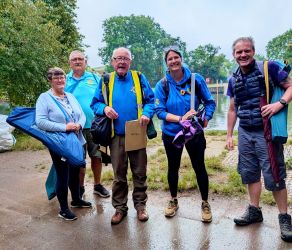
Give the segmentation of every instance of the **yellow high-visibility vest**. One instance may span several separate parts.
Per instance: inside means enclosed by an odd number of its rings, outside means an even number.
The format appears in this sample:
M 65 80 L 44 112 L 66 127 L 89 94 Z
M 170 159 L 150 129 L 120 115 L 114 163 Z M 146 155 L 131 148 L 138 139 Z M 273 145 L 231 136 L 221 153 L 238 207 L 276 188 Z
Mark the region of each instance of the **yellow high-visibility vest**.
M 135 90 L 137 102 L 138 112 L 137 117 L 138 115 L 138 119 L 140 119 L 143 110 L 142 95 L 141 86 L 139 78 L 138 72 L 134 70 L 132 70 L 130 71 L 133 79 Z M 104 83 L 103 83 L 102 87 L 102 91 L 105 102 L 108 106 L 112 107 L 112 101 L 114 85 L 115 74 L 117 73 L 113 72 L 110 74 L 109 83 L 109 92 L 108 99 L 107 101 L 106 87 Z M 113 122 L 112 125 L 112 138 L 114 135 Z

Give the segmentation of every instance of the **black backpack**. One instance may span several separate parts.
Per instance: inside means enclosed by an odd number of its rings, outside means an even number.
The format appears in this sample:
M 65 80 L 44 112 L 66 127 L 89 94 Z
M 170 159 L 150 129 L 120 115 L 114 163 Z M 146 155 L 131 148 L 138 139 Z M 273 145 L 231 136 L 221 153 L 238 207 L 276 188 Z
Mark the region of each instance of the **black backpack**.
M 93 142 L 96 144 L 106 147 L 110 145 L 111 141 L 112 127 L 112 121 L 107 116 L 103 115 L 95 115 L 94 119 L 92 121 L 90 131 L 92 135 Z M 107 81 L 103 80 L 103 81 L 106 85 L 106 89 L 107 97 L 108 99 L 109 93 L 108 85 L 108 79 Z M 109 75 L 107 74 L 102 75 L 103 79 L 104 79 L 105 75 L 107 75 L 107 80 L 108 78 L 109 80 Z

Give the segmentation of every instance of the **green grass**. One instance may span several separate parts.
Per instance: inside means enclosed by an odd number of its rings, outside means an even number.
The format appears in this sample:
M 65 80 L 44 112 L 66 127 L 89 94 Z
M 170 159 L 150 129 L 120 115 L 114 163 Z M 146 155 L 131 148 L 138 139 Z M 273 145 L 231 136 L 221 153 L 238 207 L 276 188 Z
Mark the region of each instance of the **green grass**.
M 225 136 L 227 135 L 227 131 L 225 130 L 205 130 L 204 132 L 206 136 Z M 235 131 L 233 132 L 233 136 L 235 136 L 239 134 L 237 133 L 239 132 Z
M 19 131 L 20 130 L 14 130 L 16 131 L 12 134 L 14 135 L 16 139 L 16 143 L 13 147 L 12 149 L 15 150 L 22 151 L 27 150 L 31 150 L 35 151 L 45 149 L 45 147 L 41 142 L 30 136 Z
M 207 130 L 203 133 L 205 133 L 205 135 L 212 136 L 219 136 L 226 135 L 226 131 L 222 130 Z
M 153 146 L 164 145 L 162 144 L 161 135 L 161 131 L 158 131 L 157 133 L 157 137 L 147 141 L 147 146 L 150 147 L 148 146 Z
M 214 157 L 206 158 L 205 163 L 207 171 L 209 175 L 210 188 L 210 192 L 227 195 L 231 194 L 235 194 L 241 195 L 246 193 L 245 186 L 241 184 L 241 180 L 236 170 L 228 168 L 222 165 L 222 161 L 226 155 L 228 151 L 224 151 L 220 156 Z M 164 150 L 163 148 L 157 150 L 157 152 L 149 157 L 148 170 L 148 183 L 149 189 L 153 189 L 155 190 L 160 189 L 165 190 L 169 190 L 167 179 L 167 161 Z M 183 156 L 181 162 L 180 168 L 179 173 L 178 191 L 193 190 L 198 189 L 198 185 L 196 180 L 194 171 L 192 168 L 190 160 L 188 156 Z M 222 177 L 218 180 L 219 175 Z
M 287 169 L 291 170 L 292 168 L 292 158 L 288 159 L 285 161 L 286 167 Z
M 264 191 L 263 191 L 261 195 L 261 200 L 264 204 L 273 205 L 273 206 L 276 205 L 275 201 L 273 197 L 272 192 Z

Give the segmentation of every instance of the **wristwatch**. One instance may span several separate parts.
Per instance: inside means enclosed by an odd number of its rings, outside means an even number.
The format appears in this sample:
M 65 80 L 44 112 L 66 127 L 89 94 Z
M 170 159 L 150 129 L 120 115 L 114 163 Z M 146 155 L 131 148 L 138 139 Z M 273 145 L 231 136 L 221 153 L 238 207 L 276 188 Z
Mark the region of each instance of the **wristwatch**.
M 279 101 L 283 106 L 287 106 L 287 102 L 283 99 L 280 99 Z

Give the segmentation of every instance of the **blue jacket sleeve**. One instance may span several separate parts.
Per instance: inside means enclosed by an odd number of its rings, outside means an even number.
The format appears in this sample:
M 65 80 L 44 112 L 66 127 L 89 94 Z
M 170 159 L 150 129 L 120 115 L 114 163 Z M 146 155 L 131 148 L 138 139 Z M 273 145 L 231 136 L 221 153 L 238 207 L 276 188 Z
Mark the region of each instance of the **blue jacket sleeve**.
M 104 109 L 107 105 L 106 106 L 105 101 L 102 94 L 102 78 L 100 78 L 99 82 L 97 87 L 93 98 L 90 106 L 94 113 L 94 114 L 99 115 L 103 115 L 104 113 Z
M 165 93 L 165 92 L 162 86 L 162 80 L 161 80 L 156 84 L 155 89 L 155 112 L 158 118 L 162 120 L 166 120 L 167 112 L 168 114 L 166 107 L 166 103 L 167 99 Z
M 198 88 L 200 92 L 200 97 L 202 100 L 204 104 L 206 114 L 205 116 L 207 120 L 211 120 L 216 107 L 216 104 L 210 92 L 204 79 L 200 74 L 196 74 L 197 76 L 196 80 L 198 83 Z
M 144 115 L 151 119 L 153 117 L 154 113 L 154 93 L 148 81 L 144 75 L 142 73 L 141 76 L 141 86 L 143 90 L 143 110 L 142 115 Z

